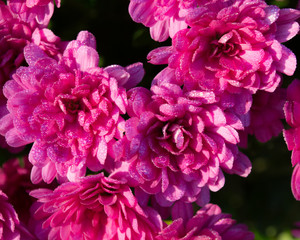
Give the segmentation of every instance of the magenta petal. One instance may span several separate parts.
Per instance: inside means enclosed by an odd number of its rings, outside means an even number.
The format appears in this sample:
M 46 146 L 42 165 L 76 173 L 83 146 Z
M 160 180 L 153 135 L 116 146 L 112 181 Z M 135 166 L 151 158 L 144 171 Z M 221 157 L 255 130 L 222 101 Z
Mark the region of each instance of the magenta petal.
M 53 181 L 56 176 L 56 172 L 57 173 L 55 165 L 50 161 L 42 168 L 42 177 L 45 182 L 49 184 Z M 37 179 L 34 180 L 37 181 Z
M 141 177 L 147 181 L 151 181 L 155 179 L 156 175 L 156 173 L 158 170 L 148 162 L 146 161 L 139 161 L 137 164 L 136 168 Z
M 98 66 L 99 62 L 99 56 L 96 50 L 93 48 L 86 46 L 81 46 L 76 53 L 76 62 L 79 69 L 84 72 L 90 68 L 93 68 Z
M 137 22 L 141 22 L 145 24 L 145 26 L 150 26 L 154 24 L 155 22 L 154 18 L 151 14 L 155 5 L 151 2 L 147 1 L 140 1 L 132 0 L 134 1 L 130 1 L 129 8 L 129 13 L 133 20 Z
M 175 202 L 172 208 L 172 219 L 176 219 L 180 218 L 183 219 L 184 222 L 186 222 L 193 217 L 193 205 L 191 203 L 187 203 L 180 201 L 176 201 L 178 202 Z
M 41 172 L 42 168 L 39 168 L 35 166 L 33 166 L 31 172 L 30 178 L 32 183 L 35 184 L 37 184 L 41 182 L 43 178 L 42 179 L 42 175 Z
M 106 141 L 102 138 L 100 141 L 99 146 L 98 144 L 97 157 L 98 159 L 101 164 L 104 165 L 105 163 L 105 162 L 107 155 L 107 145 Z
M 168 116 L 172 116 L 179 117 L 184 115 L 185 113 L 186 106 L 180 104 L 174 105 L 164 104 L 160 106 L 160 112 Z
M 96 49 L 96 39 L 94 35 L 87 31 L 80 31 L 76 39 L 82 43 L 83 45 Z
M 278 18 L 279 17 L 280 9 L 276 6 L 270 5 L 272 6 L 268 6 L 265 10 L 265 11 L 267 15 L 268 24 L 270 25 L 275 22 Z
M 128 80 L 130 78 L 130 74 L 126 71 L 124 67 L 117 65 L 112 65 L 105 68 L 105 72 L 106 70 L 110 76 L 115 78 L 120 86 L 124 86 L 124 85 Z
M 293 172 L 292 176 L 291 185 L 292 191 L 295 198 L 295 199 L 299 201 L 300 199 L 300 165 L 298 164 L 297 164 L 294 169 Z
M 135 87 L 138 83 L 140 83 L 144 76 L 145 72 L 142 63 L 138 62 L 130 65 L 126 67 L 127 72 L 131 75 L 130 76 L 126 83 L 122 86 L 128 89 Z
M 13 128 L 13 120 L 11 114 L 8 114 L 4 116 L 0 119 L 0 134 L 5 135 L 9 130 Z
M 285 42 L 291 39 L 296 35 L 298 34 L 299 30 L 299 23 L 297 22 L 289 22 L 289 23 L 281 25 L 280 24 L 277 30 L 276 39 L 280 42 Z
M 217 127 L 216 132 L 219 134 L 227 141 L 233 144 L 237 144 L 239 141 L 239 136 L 236 130 L 229 126 L 223 127 L 223 126 L 218 128 Z
M 210 180 L 209 185 L 209 189 L 214 192 L 218 191 L 219 190 L 224 186 L 225 182 L 225 178 L 223 173 L 222 170 L 219 170 L 218 174 L 218 176 L 214 177 L 216 178 Z
M 34 65 L 38 60 L 46 58 L 49 58 L 47 54 L 40 48 L 37 45 L 33 44 L 28 44 L 24 49 L 24 55 L 26 60 L 29 65 Z
M 287 89 L 287 97 L 289 101 L 293 101 L 300 102 L 300 97 L 299 93 L 300 89 L 300 80 L 298 79 L 294 79 L 290 84 Z
M 23 13 L 27 10 L 26 5 L 26 3 L 24 2 L 22 2 L 14 0 L 10 0 L 9 2 L 8 0 L 8 5 L 13 12 L 16 13 Z
M 5 135 L 7 143 L 11 146 L 14 147 L 20 147 L 26 145 L 31 142 L 25 141 L 25 140 L 21 138 L 20 133 L 14 128 L 10 130 L 5 134 Z
M 238 157 L 234 162 L 233 171 L 234 173 L 239 175 L 243 177 L 247 177 L 250 173 L 252 168 L 252 164 L 251 163 L 247 156 L 240 152 Z
M 169 32 L 170 24 L 168 20 L 164 20 L 166 21 L 161 21 L 157 22 L 154 26 L 150 27 L 150 33 L 153 40 L 160 42 L 162 42 L 168 39 L 169 35 Z
M 200 194 L 196 202 L 198 205 L 202 207 L 210 202 L 210 192 L 208 187 L 203 187 L 201 190 Z
M 48 160 L 47 155 L 47 149 L 45 145 L 39 142 L 35 142 L 33 145 L 29 154 L 29 160 L 32 164 L 36 166 L 41 167 L 45 166 Z
M 295 145 L 295 140 L 294 136 L 295 134 L 294 129 L 287 129 L 289 130 L 284 129 L 283 132 L 284 139 L 286 143 L 288 150 L 290 150 L 290 151 L 294 149 Z M 297 161 L 298 163 L 298 160 Z
M 161 47 L 156 49 L 155 49 L 150 52 L 147 56 L 147 60 L 148 59 L 150 63 L 155 64 L 167 64 L 169 58 L 173 52 L 173 49 L 170 47 Z
M 298 148 L 294 149 L 293 148 L 291 159 L 292 166 L 295 166 L 296 164 L 300 163 L 300 149 L 296 149 Z M 296 139 L 294 140 L 297 140 L 297 138 L 295 137 Z
M 176 179 L 175 175 L 172 173 L 171 172 L 172 176 L 169 176 L 169 183 L 168 187 L 164 193 L 163 194 L 168 201 L 173 202 L 182 198 L 184 195 L 186 187 L 186 183 L 184 182 L 180 179 Z
M 276 67 L 278 71 L 283 73 L 289 76 L 291 76 L 293 75 L 296 68 L 297 62 L 296 56 L 295 55 L 291 50 L 286 47 L 282 45 L 282 56 L 280 60 L 276 62 Z

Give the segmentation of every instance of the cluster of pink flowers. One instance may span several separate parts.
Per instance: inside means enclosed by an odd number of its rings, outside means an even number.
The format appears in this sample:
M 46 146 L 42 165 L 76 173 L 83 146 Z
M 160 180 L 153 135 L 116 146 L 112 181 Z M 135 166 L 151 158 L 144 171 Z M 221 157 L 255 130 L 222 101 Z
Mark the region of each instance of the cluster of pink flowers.
M 281 87 L 283 73 L 292 76 L 296 68 L 296 55 L 282 44 L 298 34 L 300 11 L 293 9 L 280 9 L 276 6 L 269 5 L 263 0 L 209 0 L 130 0 L 129 13 L 133 20 L 149 27 L 152 39 L 162 42 L 170 37 L 173 44 L 152 50 L 148 55 L 149 63 L 167 65 L 153 80 L 150 90 L 143 87 L 136 87 L 145 75 L 142 62 L 134 63 L 125 67 L 118 65 L 99 67 L 99 55 L 96 49 L 96 38 L 88 31 L 79 32 L 76 39 L 64 43 L 47 27 L 54 11 L 54 2 L 49 0 L 8 0 L 6 4 L 0 0 L 0 83 L 3 90 L 0 95 L 0 144 L 12 151 L 18 151 L 31 144 L 28 154 L 21 162 L 26 166 L 21 168 L 17 159 L 7 161 L 0 170 L 0 239 L 81 239 L 128 240 L 132 239 L 159 240 L 202 239 L 251 240 L 255 237 L 244 224 L 237 224 L 229 214 L 224 214 L 217 205 L 210 203 L 210 194 L 220 190 L 225 184 L 225 173 L 247 177 L 251 171 L 251 161 L 239 150 L 239 146 L 246 147 L 248 134 L 254 135 L 262 143 L 282 132 L 284 115 L 291 129 L 283 131 L 289 150 L 293 150 L 292 162 L 295 169 L 292 178 L 292 189 L 296 199 L 300 201 L 300 143 L 298 139 L 300 100 L 300 80 L 295 80 L 286 90 Z M 30 210 L 20 207 L 16 197 L 22 195 Z M 168 225 L 163 221 L 171 216 L 173 222 Z M 192 204 L 197 204 L 200 210 L 194 213 Z M 60 8 L 60 0 L 55 0 L 56 6 Z

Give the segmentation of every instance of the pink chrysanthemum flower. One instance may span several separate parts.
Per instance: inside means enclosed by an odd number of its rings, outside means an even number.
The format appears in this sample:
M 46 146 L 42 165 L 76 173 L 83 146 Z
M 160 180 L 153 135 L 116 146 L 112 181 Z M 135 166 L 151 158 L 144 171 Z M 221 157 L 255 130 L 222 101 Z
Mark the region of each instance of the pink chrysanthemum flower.
M 5 162 L 0 169 L 0 188 L 8 197 L 11 203 L 18 214 L 21 221 L 26 224 L 30 216 L 30 214 L 28 210 L 34 201 L 34 198 L 28 195 L 30 191 L 39 187 L 43 187 L 47 186 L 49 188 L 53 188 L 57 186 L 54 184 L 49 185 L 45 184 L 41 184 L 37 185 L 32 184 L 30 180 L 30 173 L 32 166 L 29 161 L 27 157 L 23 157 L 22 159 L 16 159 L 18 158 L 11 159 Z
M 70 240 L 74 239 L 107 240 L 129 240 L 134 239 L 149 240 L 154 239 L 156 235 L 162 228 L 162 221 L 159 215 L 150 207 L 142 209 L 138 204 L 129 187 L 126 182 L 106 177 L 102 174 L 98 174 L 82 178 L 77 182 L 69 182 L 61 185 L 53 191 L 46 189 L 33 190 L 30 194 L 38 199 L 34 216 L 37 222 L 43 223 L 38 225 L 35 230 L 37 236 L 41 236 L 38 232 L 43 232 L 45 238 L 41 237 L 40 239 L 53 239 Z
M 283 128 L 283 124 L 281 120 L 284 119 L 284 113 L 283 108 L 286 98 L 286 93 L 285 89 L 281 88 L 276 88 L 275 92 L 271 93 L 263 91 L 258 91 L 253 96 L 253 103 L 249 112 L 250 116 L 250 121 L 249 125 L 244 130 L 240 132 L 241 142 L 240 146 L 247 147 L 247 140 L 248 134 L 253 135 L 261 142 L 267 142 L 273 137 L 278 136 L 282 132 Z
M 23 159 L 24 166 L 20 166 L 20 161 L 16 158 L 15 159 L 11 159 L 5 162 L 0 169 L 0 189 L 9 197 L 10 201 L 13 205 L 17 212 L 21 220 L 25 223 L 29 218 L 29 212 L 28 210 L 33 202 L 33 198 L 28 195 L 29 191 L 25 191 L 34 189 L 33 185 L 30 181 L 30 175 L 31 165 L 27 159 Z
M 68 178 L 73 181 L 78 177 L 85 175 L 86 167 L 93 171 L 99 171 L 105 166 L 107 172 L 113 165 L 113 161 L 105 161 L 110 150 L 109 145 L 122 136 L 124 121 L 120 115 L 126 112 L 127 99 L 125 87 L 130 87 L 136 84 L 142 79 L 144 71 L 141 63 L 133 64 L 125 68 L 115 65 L 103 69 L 98 66 L 99 56 L 95 49 L 96 40 L 93 35 L 87 32 L 80 32 L 76 40 L 70 42 L 64 51 L 62 59 L 58 62 L 45 54 L 40 48 L 33 44 L 25 46 L 24 54 L 29 67 L 20 67 L 13 76 L 13 79 L 7 82 L 4 87 L 4 94 L 8 99 L 7 106 L 9 113 L 0 119 L 0 133 L 5 136 L 9 146 L 18 147 L 34 142 L 28 158 L 33 165 L 31 176 L 32 181 L 36 183 L 42 180 L 49 183 L 56 177 Z
M 197 200 L 199 204 L 203 205 L 209 201 L 209 190 L 216 191 L 223 187 L 225 179 L 222 171 L 246 177 L 250 173 L 251 164 L 247 157 L 238 151 L 237 144 L 239 140 L 238 130 L 244 129 L 240 119 L 230 110 L 223 110 L 218 104 L 214 93 L 196 90 L 186 92 L 179 86 L 166 81 L 152 86 L 150 91 L 143 88 L 136 88 L 128 91 L 129 102 L 127 112 L 130 118 L 125 125 L 125 137 L 114 145 L 114 151 L 116 159 L 124 160 L 129 162 L 129 173 L 138 183 L 139 187 L 149 194 L 154 194 L 158 202 L 163 206 L 168 206 L 178 199 L 187 202 L 193 202 Z
M 168 64 L 171 68 L 176 69 L 176 76 L 191 89 L 198 85 L 203 89 L 213 90 L 217 93 L 225 90 L 236 92 L 243 88 L 255 93 L 258 89 L 273 92 L 281 81 L 281 73 L 292 75 L 296 67 L 296 56 L 281 43 L 293 38 L 299 32 L 299 24 L 295 21 L 300 15 L 300 11 L 293 9 L 280 9 L 276 6 L 269 6 L 262 0 L 240 0 L 234 1 L 227 0 L 223 1 L 212 1 L 196 8 L 187 15 L 186 21 L 190 28 L 178 31 L 172 40 L 172 46 L 155 49 L 148 56 L 152 64 Z
M 21 65 L 25 63 L 24 59 L 23 50 L 26 45 L 32 42 L 41 47 L 49 56 L 57 58 L 61 56 L 61 50 L 64 46 L 59 37 L 55 36 L 49 29 L 44 28 L 34 20 L 34 14 L 29 12 L 19 13 L 14 13 L 11 8 L 0 1 L 0 83 L 1 87 L 10 78 L 12 73 Z
M 187 27 L 187 25 L 185 22 L 185 17 L 189 9 L 197 7 L 197 6 L 203 0 L 146 0 L 142 1 L 138 0 L 131 0 L 129 6 L 129 11 L 130 15 L 135 22 L 141 23 L 150 28 L 150 33 L 152 38 L 156 41 L 162 42 L 166 40 L 169 36 L 172 37 L 174 36 L 176 32 Z
M 159 234 L 156 239 L 159 240 L 190 240 L 197 239 L 214 240 L 218 239 L 227 240 L 254 240 L 254 234 L 248 230 L 247 226 L 243 224 L 236 224 L 236 221 L 231 218 L 231 215 L 222 213 L 221 209 L 216 205 L 212 204 L 208 204 L 196 213 L 194 217 L 187 221 L 184 221 L 180 218 L 175 220 L 161 232 Z
M 293 194 L 296 199 L 300 201 L 300 166 L 299 168 L 300 160 L 300 143 L 299 139 L 300 133 L 300 98 L 299 94 L 300 90 L 300 80 L 296 79 L 287 87 L 287 100 L 284 107 L 285 118 L 287 122 L 291 127 L 291 128 L 283 131 L 284 136 L 287 146 L 288 150 L 292 151 L 292 157 L 291 155 L 292 165 L 295 167 L 293 172 L 291 184 Z
M 291 127 L 291 128 L 283 131 L 285 139 L 288 149 L 293 151 L 292 154 L 292 164 L 293 166 L 298 163 L 300 163 L 300 142 L 298 139 L 300 128 L 300 94 L 299 96 L 300 88 L 300 80 L 296 79 L 288 86 L 287 91 L 287 100 L 284 106 L 284 108 L 285 118 L 287 122 Z
M 18 15 L 24 20 L 30 18 L 31 21 L 35 21 L 39 25 L 46 28 L 53 14 L 54 10 L 54 5 L 53 0 L 7 0 L 7 4 L 14 13 Z M 61 0 L 55 0 L 57 7 L 60 7 Z
M 20 223 L 18 216 L 13 207 L 8 201 L 8 199 L 6 195 L 0 190 L 0 239 L 7 240 L 30 240 L 35 239 Z

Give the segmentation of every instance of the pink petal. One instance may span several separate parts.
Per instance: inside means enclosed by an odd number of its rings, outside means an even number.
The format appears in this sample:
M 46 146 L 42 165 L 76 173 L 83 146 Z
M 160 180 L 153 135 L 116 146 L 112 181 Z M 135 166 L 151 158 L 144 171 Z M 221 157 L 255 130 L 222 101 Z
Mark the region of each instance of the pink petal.
M 100 141 L 99 146 L 98 144 L 97 157 L 98 159 L 101 164 L 104 165 L 105 163 L 105 162 L 107 155 L 107 144 L 104 139 L 103 137 Z
M 84 72 L 90 68 L 98 67 L 99 61 L 99 56 L 96 50 L 95 49 L 88 46 L 82 46 L 77 50 L 76 55 L 76 61 L 78 69 Z
M 156 22 L 154 26 L 150 27 L 150 34 L 152 39 L 159 42 L 162 42 L 168 39 L 169 35 L 169 24 L 170 24 L 168 19 L 165 20 Z
M 235 159 L 233 169 L 234 174 L 236 174 L 242 177 L 246 177 L 250 174 L 252 167 L 252 165 L 250 161 L 247 156 L 240 152 L 239 151 L 238 157 Z
M 10 130 L 5 134 L 5 137 L 8 144 L 9 145 L 13 147 L 20 147 L 26 145 L 31 142 L 25 141 L 25 140 L 21 138 L 20 133 L 14 128 Z
M 299 23 L 297 22 L 291 22 L 286 24 L 280 25 L 279 24 L 276 34 L 276 40 L 280 42 L 280 43 L 285 42 L 291 39 L 298 34 L 299 30 Z
M 50 160 L 42 169 L 42 177 L 45 182 L 49 184 L 50 183 L 54 180 L 55 177 L 57 172 L 56 169 L 55 164 L 53 164 Z M 36 178 L 35 180 L 37 180 Z
M 89 47 L 96 49 L 96 39 L 94 35 L 87 31 L 81 31 L 77 36 L 76 40 L 80 41 L 81 43 L 82 44 Z
M 26 61 L 29 65 L 35 65 L 36 62 L 41 59 L 48 58 L 49 58 L 47 54 L 41 49 L 36 45 L 32 43 L 33 44 L 28 44 L 24 49 L 24 54 Z
M 139 83 L 140 83 L 144 76 L 145 72 L 143 66 L 144 65 L 140 62 L 129 65 L 129 66 L 126 67 L 126 71 L 130 74 L 130 76 L 126 83 L 123 85 L 127 90 L 134 87 Z
M 283 73 L 289 76 L 291 76 L 293 75 L 296 68 L 297 62 L 296 56 L 295 55 L 291 50 L 286 47 L 282 45 L 282 56 L 280 60 L 276 62 L 276 67 L 278 71 Z
M 295 198 L 295 199 L 299 201 L 300 199 L 300 165 L 298 164 L 297 164 L 294 169 L 293 172 L 292 176 L 291 183 L 292 192 Z

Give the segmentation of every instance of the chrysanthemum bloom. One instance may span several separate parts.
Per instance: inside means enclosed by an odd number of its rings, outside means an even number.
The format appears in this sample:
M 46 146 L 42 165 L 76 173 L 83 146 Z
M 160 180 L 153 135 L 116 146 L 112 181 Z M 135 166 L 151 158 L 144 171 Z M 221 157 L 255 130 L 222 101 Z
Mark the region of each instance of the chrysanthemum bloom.
M 0 190 L 0 239 L 7 240 L 30 240 L 35 239 L 20 223 L 18 216 L 13 207 L 8 201 L 8 199 L 6 195 Z
M 285 119 L 291 128 L 283 131 L 284 136 L 287 146 L 288 150 L 292 151 L 292 155 L 291 158 L 292 162 L 292 166 L 295 166 L 292 177 L 292 182 L 291 182 L 293 194 L 297 200 L 300 200 L 300 174 L 299 170 L 300 156 L 300 143 L 299 139 L 300 133 L 300 98 L 299 94 L 300 90 L 300 80 L 296 79 L 287 87 L 287 100 L 284 106 Z
M 300 80 L 296 79 L 288 86 L 287 91 L 287 100 L 285 103 L 284 108 L 285 118 L 288 124 L 290 125 L 291 129 L 285 130 L 284 129 L 284 134 L 287 145 L 289 150 L 293 150 L 292 159 L 292 161 L 293 165 L 299 162 L 300 152 L 300 142 L 296 140 L 298 140 L 297 136 L 299 132 L 300 122 L 300 114 L 299 116 L 300 110 L 300 94 L 299 96 L 300 88 Z
M 105 162 L 107 153 L 110 149 L 109 145 L 122 136 L 124 121 L 120 115 L 126 112 L 127 99 L 125 87 L 130 87 L 138 83 L 143 76 L 144 71 L 141 63 L 133 64 L 125 68 L 115 65 L 103 69 L 98 66 L 99 56 L 95 49 L 96 40 L 93 35 L 87 32 L 80 32 L 76 40 L 70 42 L 63 54 L 62 58 L 59 62 L 47 56 L 40 48 L 33 44 L 25 46 L 24 54 L 29 67 L 20 67 L 13 76 L 13 79 L 7 82 L 4 87 L 4 94 L 8 99 L 7 106 L 9 113 L 0 120 L 0 131 L 6 138 L 9 145 L 15 147 L 21 146 L 34 142 L 33 146 L 29 154 L 29 159 L 33 166 L 31 178 L 34 183 L 43 180 L 49 184 L 56 176 L 73 180 L 77 177 L 84 176 L 87 166 L 93 171 L 99 171 L 105 166 L 109 172 L 112 162 Z
M 24 223 L 29 217 L 29 212 L 28 210 L 33 202 L 33 198 L 29 197 L 29 191 L 27 192 L 25 191 L 31 189 L 29 190 L 35 189 L 31 186 L 33 185 L 30 181 L 30 175 L 31 165 L 26 158 L 24 162 L 24 166 L 20 166 L 19 159 L 15 158 L 16 159 L 11 159 L 4 163 L 0 169 L 0 188 L 9 198 L 14 207 L 18 213 L 20 218 Z
M 28 19 L 28 15 L 30 15 L 31 20 L 35 20 L 40 26 L 47 27 L 48 24 L 53 14 L 54 10 L 54 5 L 53 0 L 7 0 L 7 3 L 10 8 L 13 12 L 21 17 L 21 19 Z M 55 0 L 57 7 L 60 7 L 61 1 L 62 0 Z
M 5 81 L 9 80 L 12 74 L 20 65 L 25 64 L 23 50 L 26 45 L 32 42 L 40 46 L 49 56 L 57 58 L 61 57 L 61 48 L 63 48 L 63 44 L 61 43 L 60 38 L 54 35 L 49 29 L 43 28 L 44 24 L 40 25 L 35 19 L 35 14 L 29 11 L 20 13 L 14 13 L 11 8 L 0 1 L 0 86 L 2 87 Z M 47 13 L 45 12 L 40 12 L 41 15 Z
M 250 121 L 249 125 L 244 130 L 240 132 L 241 141 L 243 143 L 243 147 L 247 147 L 247 140 L 248 134 L 253 135 L 261 142 L 267 142 L 273 137 L 278 136 L 282 132 L 283 128 L 283 124 L 281 120 L 284 119 L 284 113 L 283 108 L 286 98 L 286 93 L 285 89 L 281 88 L 276 88 L 275 92 L 271 93 L 264 91 L 257 91 L 253 96 L 253 103 L 250 109 Z M 242 140 L 244 137 L 244 143 Z
M 218 239 L 227 240 L 254 240 L 254 234 L 248 230 L 247 226 L 243 224 L 237 224 L 236 221 L 231 218 L 231 215 L 222 213 L 221 209 L 216 205 L 212 204 L 208 204 L 196 213 L 194 217 L 187 221 L 184 221 L 180 218 L 175 220 L 160 233 L 159 234 L 156 239 L 159 240 L 192 240 L 197 239 L 214 240 Z
M 116 159 L 129 162 L 129 172 L 131 176 L 146 193 L 154 194 L 158 202 L 163 206 L 168 206 L 178 199 L 187 202 L 197 201 L 202 205 L 209 201 L 209 190 L 217 191 L 224 186 L 224 180 L 223 170 L 229 173 L 236 174 L 246 177 L 251 169 L 251 164 L 247 157 L 238 151 L 237 145 L 239 138 L 237 130 L 243 129 L 243 125 L 240 119 L 231 111 L 220 108 L 213 92 L 208 92 L 197 90 L 184 92 L 180 86 L 167 82 L 151 86 L 151 92 L 144 88 L 136 88 L 128 91 L 129 104 L 127 112 L 130 118 L 125 125 L 125 137 L 114 145 L 114 151 Z
M 38 222 L 42 222 L 41 229 L 38 224 L 35 230 L 37 236 L 40 236 L 39 231 L 48 232 L 44 239 L 79 240 L 83 239 L 96 240 L 130 240 L 134 239 L 149 240 L 154 239 L 156 235 L 162 228 L 162 221 L 159 215 L 150 207 L 143 209 L 139 206 L 129 187 L 126 182 L 106 177 L 102 174 L 98 174 L 82 178 L 77 182 L 69 182 L 61 185 L 53 191 L 46 189 L 33 190 L 30 194 L 38 199 L 34 217 Z
M 187 13 L 190 8 L 195 8 L 203 0 L 142 0 L 144 1 L 136 0 L 131 0 L 129 6 L 129 11 L 130 15 L 135 22 L 141 23 L 150 28 L 150 33 L 152 38 L 157 41 L 161 42 L 166 40 L 169 36 L 172 37 L 174 36 L 176 32 L 187 27 L 187 25 L 185 22 L 185 17 Z
M 9 160 L 4 163 L 0 169 L 0 189 L 6 194 L 14 208 L 18 214 L 21 221 L 25 224 L 27 223 L 30 216 L 29 209 L 35 199 L 28 195 L 30 191 L 39 187 L 45 187 L 47 184 L 42 184 L 36 185 L 32 184 L 30 180 L 30 173 L 32 166 L 29 161 L 27 157 L 23 157 L 22 159 L 15 158 Z M 48 188 L 53 188 L 57 186 L 54 184 L 49 185 L 51 186 L 47 185 Z
M 269 6 L 262 0 L 240 0 L 234 1 L 212 1 L 202 6 L 197 7 L 186 16 L 186 22 L 190 28 L 184 29 L 177 32 L 172 40 L 172 46 L 158 48 L 149 53 L 148 58 L 152 64 L 168 64 L 171 68 L 176 69 L 176 76 L 191 89 L 197 84 L 202 88 L 222 93 L 226 89 L 232 92 L 236 92 L 243 88 L 255 93 L 258 89 L 273 92 L 281 81 L 281 73 L 292 75 L 296 67 L 296 56 L 281 43 L 290 39 L 298 33 L 299 25 L 296 21 L 300 14 L 299 10 L 291 9 L 280 9 L 276 6 Z

